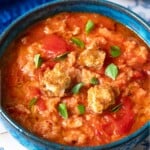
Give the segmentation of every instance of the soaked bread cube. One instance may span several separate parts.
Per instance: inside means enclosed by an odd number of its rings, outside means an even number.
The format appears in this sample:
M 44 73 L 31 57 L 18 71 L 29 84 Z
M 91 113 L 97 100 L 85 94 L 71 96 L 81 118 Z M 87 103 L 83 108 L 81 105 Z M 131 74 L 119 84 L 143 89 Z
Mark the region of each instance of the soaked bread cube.
M 103 65 L 105 59 L 105 55 L 106 55 L 104 51 L 98 50 L 85 50 L 79 55 L 78 62 L 79 64 L 83 66 L 90 67 L 92 67 L 96 69 L 101 69 L 101 68 Z
M 112 86 L 106 85 L 97 85 L 93 87 L 91 87 L 88 91 L 88 105 L 89 109 L 96 113 L 101 113 L 111 105 L 113 105 L 115 102 L 115 96 L 113 91 L 111 87 Z
M 57 96 L 61 97 L 64 96 L 65 90 L 66 89 L 68 88 L 71 82 L 71 78 L 70 77 L 66 72 L 61 70 L 59 65 L 56 65 L 53 70 L 46 70 L 44 73 L 44 74 L 42 81 L 43 85 L 44 83 L 45 88 L 50 94 L 52 96 Z

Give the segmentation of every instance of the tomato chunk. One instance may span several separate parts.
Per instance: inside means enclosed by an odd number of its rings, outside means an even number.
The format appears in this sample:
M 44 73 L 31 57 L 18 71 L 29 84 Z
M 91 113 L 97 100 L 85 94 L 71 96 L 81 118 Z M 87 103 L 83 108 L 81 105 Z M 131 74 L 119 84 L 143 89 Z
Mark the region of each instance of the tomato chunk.
M 135 115 L 132 109 L 132 104 L 130 100 L 131 99 L 126 98 L 121 102 L 123 103 L 122 108 L 117 114 L 116 123 L 118 133 L 122 135 L 123 134 L 128 133 L 132 127 L 132 126 L 134 122 L 134 117 Z
M 66 52 L 71 50 L 72 49 L 71 47 L 62 37 L 55 34 L 50 34 L 52 35 L 47 35 L 47 36 L 43 38 L 42 43 L 43 47 L 42 47 L 45 51 L 45 52 L 49 57 L 53 57 L 53 58 L 60 54 L 62 54 Z
M 131 115 L 125 115 L 122 119 L 117 121 L 118 131 L 121 135 L 129 132 L 134 122 L 133 115 L 134 114 L 129 114 Z
M 46 62 L 41 66 L 40 71 L 43 72 L 48 68 L 51 69 L 53 69 L 54 65 L 55 67 L 56 61 L 48 61 Z
M 39 88 L 38 87 L 34 87 L 30 86 L 26 89 L 26 94 L 27 92 L 26 97 L 26 98 L 30 100 L 33 98 L 37 98 L 41 96 L 41 92 Z
M 126 98 L 121 100 L 122 106 L 122 107 L 119 111 L 111 113 L 108 113 L 104 114 L 104 119 L 101 120 L 101 123 L 98 123 L 96 126 L 96 136 L 98 136 L 98 137 L 102 135 L 104 136 L 105 134 L 106 138 L 108 138 L 114 134 L 114 133 L 119 135 L 123 135 L 129 133 L 131 129 L 134 122 L 134 117 L 135 115 L 132 109 L 132 105 L 133 105 L 130 99 Z
M 47 109 L 45 102 L 43 99 L 38 99 L 37 103 L 36 104 L 41 112 L 42 111 L 43 111 Z

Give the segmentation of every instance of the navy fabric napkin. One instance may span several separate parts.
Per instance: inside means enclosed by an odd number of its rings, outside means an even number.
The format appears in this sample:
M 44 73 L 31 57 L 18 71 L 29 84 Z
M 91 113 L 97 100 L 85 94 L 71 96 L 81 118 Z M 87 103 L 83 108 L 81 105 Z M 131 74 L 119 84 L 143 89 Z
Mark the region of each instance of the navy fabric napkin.
M 43 4 L 47 2 L 53 1 L 55 0 L 0 0 L 0 35 L 4 29 L 14 20 L 18 17 L 22 15 L 26 12 L 31 10 L 31 9 L 36 7 L 37 6 L 41 4 Z

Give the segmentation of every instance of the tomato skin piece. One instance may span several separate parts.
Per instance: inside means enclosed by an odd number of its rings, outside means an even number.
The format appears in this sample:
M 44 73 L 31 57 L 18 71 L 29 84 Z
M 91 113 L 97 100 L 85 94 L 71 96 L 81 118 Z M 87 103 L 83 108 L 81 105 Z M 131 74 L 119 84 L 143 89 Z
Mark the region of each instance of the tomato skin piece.
M 133 104 L 132 103 L 129 98 L 124 98 L 126 99 L 121 100 L 123 105 L 122 104 L 122 109 L 119 109 L 121 110 L 117 112 L 116 116 L 117 118 L 115 119 L 115 123 L 117 127 L 117 130 L 118 134 L 122 135 L 128 133 L 132 127 L 133 123 L 134 123 L 134 119 L 135 115 L 132 109 Z
M 37 108 L 41 111 L 43 111 L 47 109 L 45 102 L 41 97 L 42 94 L 41 93 L 40 89 L 36 87 L 30 87 L 29 90 L 30 90 L 27 95 L 27 98 L 31 100 L 32 98 L 36 98 L 37 100 L 35 105 L 39 107 Z
M 134 119 L 132 118 L 134 118 L 133 114 L 128 115 L 127 113 L 127 115 L 122 118 L 122 119 L 117 121 L 116 123 L 118 128 L 116 129 L 118 129 L 118 133 L 121 135 L 128 133 L 132 127 L 133 123 L 134 123 Z
M 113 135 L 113 128 L 114 130 L 113 126 L 108 123 L 106 125 L 105 123 L 102 127 L 102 129 L 106 132 L 104 133 L 108 133 L 106 134 L 110 136 Z
M 29 86 L 26 90 L 26 99 L 30 101 L 32 98 L 39 98 L 41 96 L 41 92 L 39 88 L 38 87 L 34 87 L 30 86 L 32 87 Z
M 64 53 L 71 50 L 72 48 L 62 37 L 55 34 L 53 34 L 45 36 L 42 40 L 42 45 L 43 45 L 42 47 L 45 52 L 45 54 L 49 56 L 50 57 L 55 58 L 56 56 Z
M 133 104 L 132 103 L 129 98 L 122 98 L 120 102 L 122 103 L 122 107 L 119 111 L 110 113 L 111 112 L 105 112 L 107 113 L 103 114 L 103 119 L 99 122 L 101 122 L 101 124 L 99 123 L 95 124 L 95 136 L 96 136 L 102 140 L 101 137 L 102 135 L 105 136 L 105 140 L 108 139 L 115 133 L 115 134 L 120 136 L 125 135 L 130 132 L 131 129 L 133 124 L 134 124 L 134 119 L 135 115 L 132 109 Z
M 40 69 L 43 73 L 47 68 L 52 69 L 53 69 L 56 63 L 56 61 L 49 61 L 45 62 L 41 67 Z
M 33 95 L 32 97 L 38 97 L 42 94 L 41 93 L 40 89 L 35 87 L 34 89 L 34 86 L 31 90 Z
M 36 104 L 41 112 L 42 111 L 43 111 L 47 109 L 45 102 L 43 99 L 39 98 Z
M 141 72 L 136 71 L 135 73 L 134 71 L 134 75 L 133 78 L 138 79 L 142 78 L 142 76 L 143 76 Z

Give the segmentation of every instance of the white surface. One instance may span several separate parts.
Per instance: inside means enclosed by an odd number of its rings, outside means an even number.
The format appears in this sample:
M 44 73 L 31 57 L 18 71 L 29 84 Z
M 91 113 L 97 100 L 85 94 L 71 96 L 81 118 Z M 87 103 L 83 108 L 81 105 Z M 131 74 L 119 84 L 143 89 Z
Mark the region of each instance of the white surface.
M 15 139 L 8 133 L 0 121 L 0 150 L 27 150 L 27 149 L 23 147 L 23 146 L 18 143 L 19 142 L 15 140 L 17 139 Z M 3 149 L 4 148 L 6 149 Z
M 15 141 L 17 140 L 13 138 L 9 133 L 5 132 L 3 133 L 1 133 L 0 136 L 0 150 L 28 150 L 22 146 L 22 145 L 17 142 L 19 141 Z M 4 148 L 6 149 L 3 149 Z

